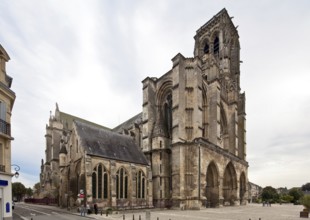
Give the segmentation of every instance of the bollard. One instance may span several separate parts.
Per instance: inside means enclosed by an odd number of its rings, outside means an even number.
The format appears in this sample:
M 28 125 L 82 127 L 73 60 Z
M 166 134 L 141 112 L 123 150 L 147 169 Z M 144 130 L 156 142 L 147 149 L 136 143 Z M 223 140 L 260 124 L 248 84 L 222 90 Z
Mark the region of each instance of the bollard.
M 125 220 L 125 215 L 123 215 L 123 220 Z
M 159 217 L 157 217 L 157 220 L 159 220 Z
M 139 220 L 141 220 L 141 216 L 139 214 Z
M 101 217 L 103 213 L 101 209 Z
M 145 220 L 151 220 L 151 212 L 150 211 L 146 211 L 145 218 Z
M 258 219 L 261 220 L 261 218 Z
M 135 219 L 134 214 L 133 215 L 133 220 Z

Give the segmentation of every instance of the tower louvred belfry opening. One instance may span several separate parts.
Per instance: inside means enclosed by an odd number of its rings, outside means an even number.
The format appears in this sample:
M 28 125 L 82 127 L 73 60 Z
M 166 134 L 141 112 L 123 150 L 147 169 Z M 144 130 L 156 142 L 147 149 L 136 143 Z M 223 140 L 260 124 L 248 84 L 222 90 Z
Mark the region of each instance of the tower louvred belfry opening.
M 47 191 L 54 192 L 59 189 L 59 203 L 63 206 L 73 206 L 80 191 L 85 192 L 87 202 L 95 203 L 100 207 L 120 207 L 124 208 L 141 207 L 176 207 L 184 209 L 199 209 L 203 207 L 212 207 L 242 205 L 247 204 L 248 180 L 248 163 L 246 159 L 246 133 L 245 94 L 240 91 L 240 49 L 238 32 L 226 10 L 224 9 L 196 31 L 193 57 L 186 58 L 180 53 L 172 58 L 172 68 L 159 78 L 147 77 L 142 82 L 143 97 L 142 104 L 142 112 L 112 129 L 108 128 L 62 112 L 56 107 L 55 116 L 51 116 L 47 126 L 46 143 L 46 161 L 41 167 L 41 183 Z

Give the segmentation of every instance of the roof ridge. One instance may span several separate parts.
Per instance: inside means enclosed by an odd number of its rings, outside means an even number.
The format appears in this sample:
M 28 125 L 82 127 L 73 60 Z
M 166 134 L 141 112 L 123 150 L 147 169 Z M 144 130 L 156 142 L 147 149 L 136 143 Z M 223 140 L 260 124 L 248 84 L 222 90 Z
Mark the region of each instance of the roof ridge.
M 72 115 L 61 111 L 59 111 L 60 117 L 60 119 L 64 119 L 60 116 L 63 115 L 64 115 L 72 119 L 72 121 L 78 120 L 79 121 L 84 122 L 84 123 L 93 125 L 97 127 L 101 127 L 102 128 L 111 130 L 111 129 L 105 126 L 98 124 L 94 122 L 89 121 L 85 119 Z

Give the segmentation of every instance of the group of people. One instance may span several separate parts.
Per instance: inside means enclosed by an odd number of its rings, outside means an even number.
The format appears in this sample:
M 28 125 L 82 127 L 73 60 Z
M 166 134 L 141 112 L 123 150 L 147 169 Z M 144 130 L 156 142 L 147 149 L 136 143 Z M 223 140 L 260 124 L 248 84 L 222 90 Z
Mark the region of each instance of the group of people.
M 263 202 L 263 206 L 270 206 L 271 208 L 271 203 L 268 202 L 270 201 L 265 202 L 264 200 Z
M 80 212 L 81 216 L 85 216 L 86 212 L 88 215 L 91 214 L 91 211 L 89 203 L 87 203 L 86 206 L 83 204 L 81 204 L 80 208 Z M 98 214 L 98 205 L 96 204 L 95 203 L 93 208 L 96 215 Z

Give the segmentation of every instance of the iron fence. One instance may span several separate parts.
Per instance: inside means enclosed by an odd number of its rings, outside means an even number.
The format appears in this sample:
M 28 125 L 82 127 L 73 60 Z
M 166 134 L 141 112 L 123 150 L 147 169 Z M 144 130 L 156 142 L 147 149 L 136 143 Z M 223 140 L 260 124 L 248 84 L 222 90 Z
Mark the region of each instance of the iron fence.
M 11 125 L 5 121 L 1 119 L 0 120 L 0 132 L 5 134 L 11 136 Z

